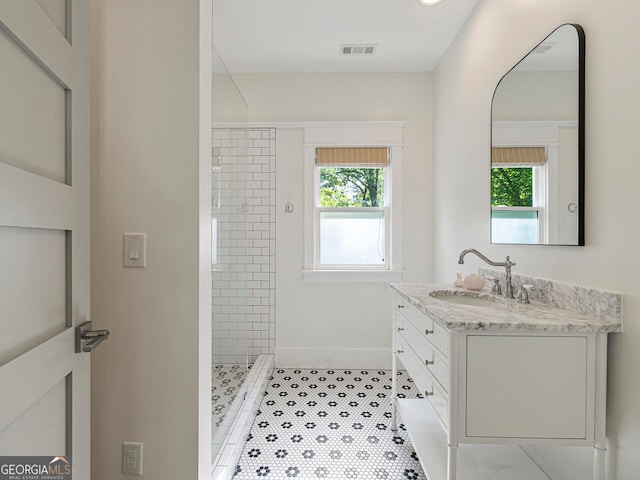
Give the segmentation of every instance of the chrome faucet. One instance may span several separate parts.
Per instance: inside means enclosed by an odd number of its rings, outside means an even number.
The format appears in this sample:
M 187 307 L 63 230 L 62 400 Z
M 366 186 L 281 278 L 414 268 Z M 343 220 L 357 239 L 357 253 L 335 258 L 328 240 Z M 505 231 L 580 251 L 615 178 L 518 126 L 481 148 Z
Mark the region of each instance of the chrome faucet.
M 517 264 L 510 261 L 510 257 L 507 255 L 505 262 L 495 262 L 490 260 L 485 256 L 481 253 L 475 249 L 466 249 L 461 252 L 458 262 L 460 264 L 464 264 L 464 258 L 466 254 L 471 253 L 476 255 L 488 264 L 492 266 L 500 266 L 505 267 L 506 273 L 506 281 L 505 290 L 503 296 L 508 299 L 514 299 L 511 274 L 511 267 Z

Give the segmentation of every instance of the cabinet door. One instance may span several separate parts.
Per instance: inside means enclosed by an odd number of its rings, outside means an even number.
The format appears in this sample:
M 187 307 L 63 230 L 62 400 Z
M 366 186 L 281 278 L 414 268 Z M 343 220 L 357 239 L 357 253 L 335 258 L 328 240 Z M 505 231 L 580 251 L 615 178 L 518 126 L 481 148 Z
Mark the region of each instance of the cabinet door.
M 587 416 L 591 403 L 588 396 L 589 380 L 588 376 L 590 357 L 588 336 L 546 336 L 468 335 L 466 345 L 466 433 L 467 437 L 578 439 L 587 439 L 589 421 Z

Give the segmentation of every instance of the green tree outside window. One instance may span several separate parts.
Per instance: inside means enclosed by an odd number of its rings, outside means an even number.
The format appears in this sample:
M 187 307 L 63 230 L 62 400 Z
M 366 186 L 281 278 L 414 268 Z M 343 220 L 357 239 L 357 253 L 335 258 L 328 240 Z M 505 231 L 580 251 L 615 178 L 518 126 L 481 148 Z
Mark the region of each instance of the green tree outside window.
M 491 191 L 492 199 L 492 206 L 533 207 L 533 168 L 522 168 L 504 167 L 502 168 L 492 168 L 492 173 L 491 177 L 492 187 Z
M 378 207 L 382 205 L 384 200 L 384 168 L 360 168 L 322 167 L 320 171 L 320 207 Z

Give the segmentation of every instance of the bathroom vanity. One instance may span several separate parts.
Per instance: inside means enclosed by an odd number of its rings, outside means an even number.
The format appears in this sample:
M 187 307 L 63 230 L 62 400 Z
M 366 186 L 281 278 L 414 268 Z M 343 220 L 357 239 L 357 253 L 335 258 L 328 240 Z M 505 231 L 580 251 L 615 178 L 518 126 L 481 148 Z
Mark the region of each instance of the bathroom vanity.
M 604 480 L 607 349 L 607 333 L 621 331 L 621 324 L 610 318 L 593 317 L 537 302 L 525 305 L 487 294 L 435 284 L 393 284 L 395 303 L 393 325 L 393 378 L 403 366 L 416 384 L 423 398 L 404 399 L 393 384 L 394 407 L 391 426 L 396 427 L 396 407 L 410 435 L 425 472 L 430 480 L 460 480 L 505 478 L 546 478 L 532 460 L 527 445 L 563 445 L 590 446 L 594 448 L 594 480 Z M 519 474 L 514 477 L 503 471 L 511 468 Z M 522 473 L 531 468 L 531 475 Z

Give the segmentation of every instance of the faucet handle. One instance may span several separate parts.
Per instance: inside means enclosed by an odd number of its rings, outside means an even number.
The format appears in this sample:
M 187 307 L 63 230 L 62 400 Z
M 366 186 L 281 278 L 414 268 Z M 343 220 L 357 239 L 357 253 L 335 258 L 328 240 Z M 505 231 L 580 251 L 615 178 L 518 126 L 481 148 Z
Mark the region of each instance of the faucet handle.
M 502 292 L 500 284 L 498 278 L 488 278 L 493 281 L 493 284 L 491 289 L 490 294 L 495 295 L 502 295 Z
M 516 303 L 525 304 L 529 304 L 530 302 L 529 298 L 528 289 L 530 290 L 534 290 L 536 288 L 532 285 L 524 284 L 520 284 L 519 290 L 516 297 Z

